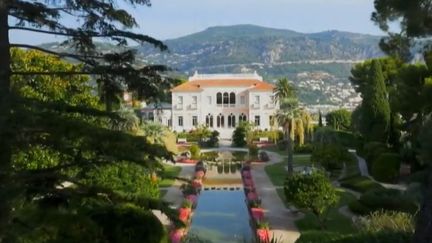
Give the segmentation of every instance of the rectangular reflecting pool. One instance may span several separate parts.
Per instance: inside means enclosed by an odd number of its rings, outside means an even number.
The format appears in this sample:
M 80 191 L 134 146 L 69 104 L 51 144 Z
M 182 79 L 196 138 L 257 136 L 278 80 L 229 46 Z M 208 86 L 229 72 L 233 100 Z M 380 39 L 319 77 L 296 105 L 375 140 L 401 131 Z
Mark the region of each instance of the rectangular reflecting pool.
M 197 237 L 204 242 L 221 243 L 240 243 L 250 242 L 253 237 L 249 222 L 249 216 L 246 205 L 243 189 L 238 190 L 203 190 L 199 196 L 198 205 L 194 213 L 192 220 L 192 224 L 189 233 Z

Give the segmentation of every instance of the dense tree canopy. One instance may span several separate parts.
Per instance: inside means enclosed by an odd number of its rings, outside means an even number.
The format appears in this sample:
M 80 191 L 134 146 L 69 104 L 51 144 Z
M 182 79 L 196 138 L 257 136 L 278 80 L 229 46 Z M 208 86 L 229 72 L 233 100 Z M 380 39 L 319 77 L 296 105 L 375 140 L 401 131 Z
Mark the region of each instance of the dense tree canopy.
M 100 242 L 114 241 L 129 242 L 159 242 L 165 235 L 160 224 L 148 209 L 160 209 L 172 216 L 169 205 L 159 200 L 157 187 L 150 174 L 159 167 L 159 158 L 172 157 L 163 145 L 151 143 L 136 130 L 135 119 L 118 112 L 113 112 L 119 96 L 126 90 L 145 100 L 158 100 L 171 86 L 172 81 L 162 74 L 168 68 L 158 65 L 137 66 L 134 61 L 136 52 L 127 47 L 128 43 L 149 43 L 162 50 L 167 49 L 163 43 L 146 35 L 131 32 L 137 25 L 134 17 L 120 7 L 122 2 L 136 6 L 151 4 L 148 0 L 111 1 L 97 0 L 93 1 L 81 0 L 56 1 L 57 5 L 50 5 L 51 1 L 35 1 L 5 0 L 0 2 L 0 84 L 0 199 L 0 242 Z M 64 44 L 73 51 L 69 53 L 59 53 L 28 44 L 10 43 L 9 36 L 15 30 L 61 36 L 65 38 Z M 118 45 L 117 53 L 105 53 L 97 49 L 94 41 L 102 39 Z M 74 59 L 80 64 L 74 65 L 64 62 L 60 58 Z M 12 48 L 22 48 L 39 51 L 25 51 Z M 154 236 L 146 229 L 153 229 Z
M 335 129 L 340 130 L 349 130 L 351 126 L 351 112 L 345 109 L 340 109 L 327 113 L 326 118 L 327 126 L 329 126 Z
M 13 79 L 12 87 L 23 105 L 17 108 L 16 136 L 12 152 L 12 180 L 2 191 L 2 199 L 8 199 L 14 210 L 9 215 L 11 220 L 4 225 L 8 232 L 1 235 L 6 240 L 22 242 L 46 239 L 57 241 L 98 241 L 121 236 L 107 230 L 112 227 L 122 231 L 137 228 L 134 237 L 123 242 L 141 242 L 146 239 L 139 227 L 158 227 L 159 223 L 147 209 L 153 208 L 171 212 L 167 204 L 159 201 L 159 192 L 157 182 L 152 179 L 152 171 L 158 168 L 158 157 L 170 156 L 168 152 L 160 145 L 148 143 L 145 137 L 135 135 L 133 131 L 116 131 L 111 129 L 113 121 L 120 123 L 125 121 L 100 109 L 99 99 L 92 92 L 88 76 L 80 75 L 67 79 L 57 76 L 18 77 Z M 64 62 L 53 56 L 49 56 L 36 51 L 25 51 L 14 49 L 12 53 L 14 70 L 19 70 L 22 66 L 31 64 L 34 70 L 79 70 L 80 67 Z M 142 214 L 142 218 L 136 221 L 142 225 L 126 225 L 132 214 Z M 107 217 L 114 214 L 118 221 L 99 221 L 100 217 Z M 47 213 L 41 218 L 42 211 Z M 87 230 L 77 230 L 83 227 Z

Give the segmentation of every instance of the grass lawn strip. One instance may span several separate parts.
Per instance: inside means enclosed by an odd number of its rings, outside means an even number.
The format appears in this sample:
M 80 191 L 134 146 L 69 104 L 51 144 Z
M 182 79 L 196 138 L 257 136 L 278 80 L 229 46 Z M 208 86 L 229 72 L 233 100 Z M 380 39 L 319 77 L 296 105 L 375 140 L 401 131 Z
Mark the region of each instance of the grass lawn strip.
M 163 164 L 165 170 L 163 175 L 161 176 L 164 177 L 174 177 L 178 176 L 181 171 L 181 167 L 177 166 L 167 165 Z M 170 179 L 166 178 L 164 179 L 162 179 L 159 183 L 159 187 L 163 188 L 172 186 L 175 180 L 174 179 Z

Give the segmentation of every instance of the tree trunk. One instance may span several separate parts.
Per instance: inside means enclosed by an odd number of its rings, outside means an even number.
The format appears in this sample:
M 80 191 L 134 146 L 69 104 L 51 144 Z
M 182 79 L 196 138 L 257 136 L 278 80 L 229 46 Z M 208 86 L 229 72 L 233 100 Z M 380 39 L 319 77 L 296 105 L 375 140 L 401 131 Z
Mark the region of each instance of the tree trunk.
M 292 175 L 293 173 L 293 149 L 292 145 L 293 143 L 290 135 L 290 131 L 288 128 L 287 135 L 287 142 L 288 160 L 287 166 L 288 168 L 288 175 Z
M 432 169 L 429 169 L 429 175 L 428 182 L 426 186 L 426 191 L 422 205 L 416 225 L 415 235 L 414 236 L 412 242 L 419 243 L 432 243 Z
M 11 71 L 10 68 L 10 62 L 11 60 L 9 46 L 9 42 L 8 11 L 8 1 L 2 0 L 0 3 L 0 242 L 5 239 L 5 229 L 9 221 L 10 213 L 10 200 L 8 200 L 8 192 L 11 188 L 10 183 L 12 182 L 10 178 L 11 170 L 11 138 L 13 138 L 12 127 L 10 126 L 11 122 L 11 105 L 10 80 Z

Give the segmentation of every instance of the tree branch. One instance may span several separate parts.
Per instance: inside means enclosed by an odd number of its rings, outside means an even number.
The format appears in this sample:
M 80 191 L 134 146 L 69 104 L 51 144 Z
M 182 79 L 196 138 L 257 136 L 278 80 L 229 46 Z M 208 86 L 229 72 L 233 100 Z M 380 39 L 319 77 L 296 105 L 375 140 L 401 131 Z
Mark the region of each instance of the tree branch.
M 49 50 L 39 47 L 31 45 L 23 44 L 15 44 L 13 43 L 9 45 L 12 49 L 14 47 L 19 48 L 23 48 L 36 50 L 47 53 L 53 55 L 63 58 L 64 57 L 69 57 L 85 63 L 89 63 L 87 62 L 89 61 L 84 58 L 101 59 L 104 57 L 102 56 L 85 56 L 68 53 L 62 52 L 61 53 Z

